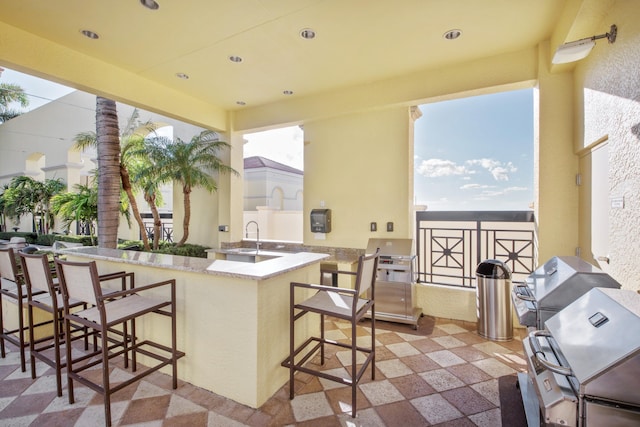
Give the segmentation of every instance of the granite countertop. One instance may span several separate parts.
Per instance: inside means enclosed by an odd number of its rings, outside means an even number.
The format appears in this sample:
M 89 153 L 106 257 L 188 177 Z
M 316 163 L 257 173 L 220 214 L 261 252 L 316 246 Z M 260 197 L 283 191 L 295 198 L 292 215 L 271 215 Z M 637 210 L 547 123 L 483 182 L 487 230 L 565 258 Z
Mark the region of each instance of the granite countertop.
M 304 252 L 292 253 L 277 253 L 279 256 L 256 263 L 209 259 L 165 254 L 93 247 L 82 247 L 78 248 L 63 249 L 56 251 L 57 253 L 107 261 L 169 269 L 197 273 L 231 277 L 243 279 L 258 280 L 266 279 L 313 264 L 322 260 L 329 258 L 329 254 Z

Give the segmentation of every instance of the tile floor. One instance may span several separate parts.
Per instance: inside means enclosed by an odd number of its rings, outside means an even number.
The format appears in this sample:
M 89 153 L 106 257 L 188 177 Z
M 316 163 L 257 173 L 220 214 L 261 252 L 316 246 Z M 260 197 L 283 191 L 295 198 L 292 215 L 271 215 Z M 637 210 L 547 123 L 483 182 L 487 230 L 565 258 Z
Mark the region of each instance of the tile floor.
M 501 412 L 497 378 L 525 370 L 521 341 L 522 330 L 516 329 L 514 341 L 501 343 L 481 339 L 475 331 L 475 324 L 444 319 L 424 317 L 417 332 L 407 325 L 377 322 L 377 344 L 376 380 L 372 382 L 367 372 L 359 386 L 357 419 L 350 418 L 350 388 L 299 372 L 295 378 L 296 398 L 288 400 L 288 384 L 282 388 L 259 409 L 253 409 L 181 381 L 177 390 L 172 390 L 169 376 L 156 373 L 113 395 L 112 412 L 114 426 L 300 426 L 480 426 L 495 427 L 501 425 Z M 5 359 L 0 359 L 0 426 L 104 426 L 104 414 L 101 396 L 82 386 L 76 384 L 76 403 L 69 406 L 65 387 L 63 397 L 56 397 L 54 371 L 38 361 L 39 378 L 31 380 L 28 366 L 26 374 L 20 371 L 17 351 L 9 345 L 10 352 Z M 324 369 L 340 373 L 350 362 L 349 353 L 339 348 L 330 350 Z M 350 325 L 329 320 L 326 327 L 332 339 L 347 339 Z M 367 339 L 370 330 L 364 322 L 358 329 L 359 339 Z M 124 370 L 116 368 L 115 376 L 124 379 L 130 375 Z

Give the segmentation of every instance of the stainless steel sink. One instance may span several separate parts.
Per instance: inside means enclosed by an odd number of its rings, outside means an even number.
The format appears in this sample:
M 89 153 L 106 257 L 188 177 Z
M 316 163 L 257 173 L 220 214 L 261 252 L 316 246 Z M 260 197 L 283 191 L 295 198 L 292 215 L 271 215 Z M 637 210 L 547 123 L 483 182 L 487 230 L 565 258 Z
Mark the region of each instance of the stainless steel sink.
M 240 262 L 255 263 L 287 255 L 289 253 L 283 252 L 265 251 L 261 250 L 259 251 L 253 248 L 236 248 L 232 249 L 229 249 L 222 252 L 224 255 L 226 260 Z

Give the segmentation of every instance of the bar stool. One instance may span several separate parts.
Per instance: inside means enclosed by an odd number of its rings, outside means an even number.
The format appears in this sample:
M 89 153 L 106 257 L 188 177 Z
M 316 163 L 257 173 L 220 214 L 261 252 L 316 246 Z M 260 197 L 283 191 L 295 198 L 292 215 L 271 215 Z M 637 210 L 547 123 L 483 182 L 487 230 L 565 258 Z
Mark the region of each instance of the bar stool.
M 74 403 L 74 395 L 73 382 L 77 381 L 103 395 L 105 411 L 105 424 L 111 426 L 111 394 L 139 380 L 143 377 L 165 366 L 172 366 L 173 389 L 177 389 L 177 360 L 185 354 L 177 350 L 176 321 L 175 283 L 173 279 L 105 295 L 100 287 L 100 282 L 95 261 L 87 262 L 79 262 L 55 260 L 63 297 L 65 333 L 70 335 L 71 323 L 83 325 L 97 332 L 101 338 L 101 348 L 100 357 L 83 364 L 76 364 L 71 357 L 71 346 L 66 346 L 67 358 L 67 372 L 69 399 L 70 404 Z M 136 341 L 135 320 L 152 313 L 156 313 L 170 318 L 171 345 L 167 346 L 150 340 Z M 136 352 L 140 352 L 156 363 L 119 384 L 112 386 L 110 382 L 110 360 L 125 353 L 132 351 L 132 372 L 137 371 Z M 131 322 L 131 347 L 118 350 L 113 347 L 109 347 L 108 334 L 116 326 L 125 324 Z M 102 364 L 102 379 L 100 383 L 92 379 L 91 375 L 83 375 L 84 371 L 98 364 Z M 85 302 L 93 307 L 80 311 L 71 311 L 71 304 L 73 300 Z M 149 297 L 139 295 L 151 291 L 169 293 L 166 297 Z
M 371 378 L 375 380 L 375 284 L 379 253 L 379 248 L 374 254 L 359 256 L 354 289 L 294 282 L 290 283 L 290 356 L 281 364 L 290 370 L 290 381 L 289 385 L 290 399 L 294 399 L 294 375 L 296 370 L 351 386 L 352 392 L 352 417 L 356 418 L 356 395 L 357 385 L 369 364 L 371 365 Z M 320 349 L 321 365 L 324 365 L 325 353 L 325 348 L 327 344 L 349 349 L 351 353 L 351 372 L 348 378 L 339 377 L 304 365 Z M 295 322 L 308 313 L 316 313 L 320 315 L 320 337 L 312 336 L 296 348 L 295 341 Z M 351 341 L 346 343 L 325 339 L 324 323 L 325 315 L 349 321 L 351 325 Z M 356 342 L 356 325 L 365 316 L 370 310 L 371 324 L 371 342 L 370 347 L 358 346 Z M 317 291 L 314 295 L 301 302 L 296 302 L 295 294 L 297 289 L 307 289 Z M 356 366 L 356 357 L 359 352 L 367 356 L 359 371 Z
M 31 377 L 36 379 L 36 358 L 55 369 L 58 396 L 62 396 L 61 370 L 66 367 L 66 359 L 62 359 L 61 345 L 71 345 L 71 342 L 80 339 L 84 339 L 84 350 L 88 351 L 88 327 L 72 324 L 70 336 L 64 333 L 63 312 L 64 308 L 63 299 L 57 278 L 53 277 L 48 258 L 46 254 L 28 254 L 20 253 L 27 292 L 28 308 L 28 321 L 30 337 L 34 336 L 33 308 L 39 309 L 50 314 L 53 324 L 52 335 L 35 340 L 31 338 L 30 343 Z M 129 289 L 134 287 L 134 273 L 118 272 L 100 276 L 100 282 L 120 280 L 121 284 L 121 290 L 125 290 L 129 281 Z M 87 302 L 69 301 L 69 309 L 87 309 Z M 76 361 L 85 360 L 97 354 L 93 353 L 77 357 Z M 103 288 L 103 294 L 113 294 L 115 290 Z M 125 329 L 118 342 L 122 339 L 129 341 Z M 93 333 L 95 353 L 97 346 L 97 335 Z M 51 356 L 50 349 L 54 349 Z M 124 364 L 128 364 L 127 357 Z
M 21 371 L 26 372 L 26 364 L 25 349 L 29 344 L 25 339 L 25 333 L 28 329 L 28 326 L 24 324 L 24 319 L 22 311 L 23 306 L 27 303 L 27 287 L 23 284 L 22 275 L 18 272 L 18 268 L 15 255 L 13 248 L 2 248 L 0 251 L 0 326 L 1 330 L 0 337 L 0 353 L 3 359 L 6 355 L 5 340 L 13 344 L 18 347 L 20 356 Z M 17 324 L 17 328 L 6 329 L 2 303 L 3 297 L 13 301 L 16 305 L 18 314 Z M 41 295 L 45 291 L 40 291 L 36 293 Z M 35 326 L 41 326 L 45 323 L 43 323 Z

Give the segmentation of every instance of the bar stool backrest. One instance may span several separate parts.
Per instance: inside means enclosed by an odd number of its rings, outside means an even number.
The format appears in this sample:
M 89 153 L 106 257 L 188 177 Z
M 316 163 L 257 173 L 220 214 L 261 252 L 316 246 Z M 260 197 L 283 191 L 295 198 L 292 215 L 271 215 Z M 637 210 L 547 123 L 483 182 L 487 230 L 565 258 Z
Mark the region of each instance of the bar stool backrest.
M 379 250 L 375 253 L 370 255 L 362 255 L 358 267 L 355 286 L 356 286 L 357 295 L 361 295 L 371 289 L 376 279 L 377 267 L 379 256 L 378 257 Z
M 14 252 L 12 248 L 6 248 L 4 249 L 0 249 L 0 278 L 16 283 L 17 283 L 17 264 L 16 264 Z
M 39 291 L 47 292 L 52 294 L 54 288 L 49 266 L 48 259 L 46 254 L 30 254 L 20 253 L 23 264 L 23 271 L 26 283 L 31 287 L 30 291 L 33 293 Z
M 85 262 L 76 262 L 56 260 L 56 264 L 59 278 L 64 298 L 85 302 L 97 306 L 99 297 L 103 296 L 99 284 L 100 281 L 95 261 Z

